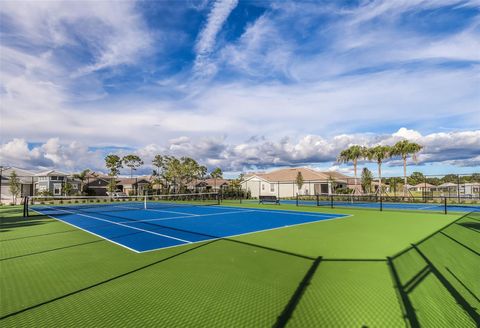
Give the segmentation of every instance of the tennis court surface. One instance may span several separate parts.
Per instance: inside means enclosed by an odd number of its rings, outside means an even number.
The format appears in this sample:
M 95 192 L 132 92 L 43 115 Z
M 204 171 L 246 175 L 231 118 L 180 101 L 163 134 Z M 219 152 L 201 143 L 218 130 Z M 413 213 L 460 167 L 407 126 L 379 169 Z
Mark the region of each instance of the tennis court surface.
M 148 207 L 143 200 L 134 200 L 120 203 L 78 204 L 31 205 L 30 209 L 47 216 L 54 218 L 105 239 L 136 252 L 142 252 L 246 234 L 303 224 L 346 217 L 342 214 L 333 214 L 277 210 L 248 209 L 223 206 L 212 206 L 212 201 L 204 204 L 168 203 L 156 201 L 148 202 Z

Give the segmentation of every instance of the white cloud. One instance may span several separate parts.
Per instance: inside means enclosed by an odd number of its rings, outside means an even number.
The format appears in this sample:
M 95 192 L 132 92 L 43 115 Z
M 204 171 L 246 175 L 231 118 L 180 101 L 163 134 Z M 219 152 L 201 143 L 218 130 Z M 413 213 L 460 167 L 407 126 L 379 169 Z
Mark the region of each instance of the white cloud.
M 150 173 L 150 162 L 156 154 L 180 156 L 189 156 L 210 167 L 221 166 L 225 171 L 234 172 L 285 166 L 296 166 L 303 165 L 328 169 L 338 169 L 347 172 L 352 169 L 345 165 L 339 166 L 334 162 L 340 151 L 354 144 L 372 146 L 379 143 L 391 145 L 404 138 L 412 139 L 425 147 L 420 154 L 418 164 L 441 163 L 458 166 L 476 166 L 479 161 L 480 151 L 480 130 L 464 131 L 422 135 L 417 131 L 402 128 L 392 134 L 345 134 L 332 137 L 324 137 L 317 135 L 307 135 L 298 139 L 284 138 L 277 140 L 255 137 L 241 143 L 228 142 L 225 138 L 202 138 L 196 139 L 185 136 L 169 140 L 165 143 L 152 143 L 137 149 L 123 149 L 89 150 L 86 146 L 76 142 L 64 144 L 57 138 L 48 139 L 44 144 L 29 148 L 25 140 L 14 139 L 0 146 L 0 153 L 3 165 L 11 165 L 29 168 L 52 167 L 70 170 L 77 170 L 87 168 L 103 171 L 103 157 L 108 153 L 114 152 L 122 156 L 128 153 L 136 153 L 145 161 L 145 167 L 139 172 Z M 386 164 L 394 167 L 402 164 L 395 157 Z
M 207 70 L 207 75 L 211 75 L 214 71 L 214 67 L 213 64 L 209 63 L 209 54 L 213 51 L 217 35 L 230 14 L 234 10 L 238 3 L 238 0 L 216 0 L 208 16 L 206 24 L 198 36 L 195 48 L 197 57 L 195 61 L 195 71 L 202 73 L 206 73 L 203 71 Z

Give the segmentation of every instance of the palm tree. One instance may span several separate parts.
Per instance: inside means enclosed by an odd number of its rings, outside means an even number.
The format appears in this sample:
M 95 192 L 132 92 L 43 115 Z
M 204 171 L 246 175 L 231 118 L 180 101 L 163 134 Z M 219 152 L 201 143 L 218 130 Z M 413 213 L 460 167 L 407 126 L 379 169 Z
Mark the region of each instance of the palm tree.
M 90 169 L 86 169 L 78 173 L 73 175 L 73 178 L 79 180 L 80 180 L 80 194 L 83 194 L 84 190 L 85 179 L 86 180 L 88 180 L 89 174 L 90 176 L 91 171 Z M 96 176 L 97 175 L 93 173 L 92 176 Z
M 211 178 L 215 179 L 214 180 L 214 189 L 216 189 L 216 185 L 217 179 L 221 179 L 223 177 L 223 173 L 221 169 L 218 167 L 217 166 L 210 174 Z
M 361 158 L 365 158 L 367 154 L 366 153 L 366 148 L 358 145 L 352 145 L 347 149 L 343 150 L 338 157 L 337 160 L 338 163 L 347 163 L 351 161 L 353 162 L 354 170 L 354 186 L 355 184 L 354 194 L 357 190 L 357 168 L 358 160 Z
M 411 142 L 407 140 L 401 140 L 395 144 L 392 148 L 392 156 L 401 156 L 403 160 L 404 178 L 404 184 L 403 193 L 404 197 L 406 196 L 407 186 L 407 159 L 409 155 L 412 155 L 413 161 L 417 161 L 416 154 L 423 149 L 423 146 L 416 143 Z
M 377 162 L 378 166 L 378 173 L 379 177 L 378 182 L 378 190 L 381 196 L 382 192 L 382 185 L 381 166 L 384 161 L 385 160 L 391 157 L 391 155 L 392 147 L 389 146 L 385 146 L 379 145 L 369 149 L 368 148 L 367 157 L 370 160 L 374 160 Z

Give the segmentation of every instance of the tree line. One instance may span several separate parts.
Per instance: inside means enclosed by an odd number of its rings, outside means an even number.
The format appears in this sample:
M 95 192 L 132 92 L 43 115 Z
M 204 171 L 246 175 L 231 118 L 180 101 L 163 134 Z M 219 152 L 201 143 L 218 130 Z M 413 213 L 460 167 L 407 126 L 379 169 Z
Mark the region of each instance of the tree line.
M 216 188 L 216 180 L 223 178 L 223 173 L 220 167 L 214 168 L 209 174 L 206 166 L 200 164 L 192 158 L 188 157 L 178 157 L 156 154 L 152 161 L 153 170 L 151 176 L 151 185 L 165 192 L 182 192 L 186 190 L 189 184 L 196 180 L 203 180 L 209 176 L 214 180 Z M 122 158 L 114 154 L 110 154 L 105 157 L 105 165 L 108 170 L 108 175 L 112 178 L 109 187 L 110 191 L 115 191 L 115 181 L 119 174 L 122 168 L 127 167 L 130 171 L 130 177 L 132 178 L 134 172 L 144 164 L 143 160 L 137 155 L 131 154 L 127 155 Z
M 352 162 L 354 167 L 354 181 L 355 187 L 354 192 L 357 192 L 357 166 L 359 160 L 365 160 L 376 161 L 378 168 L 378 191 L 382 193 L 382 164 L 387 160 L 396 157 L 403 159 L 404 185 L 403 192 L 406 197 L 408 184 L 407 179 L 407 161 L 410 156 L 416 162 L 418 153 L 422 150 L 423 146 L 407 140 L 401 140 L 392 146 L 386 145 L 379 145 L 372 147 L 353 145 L 341 152 L 337 158 L 337 162 L 342 163 L 347 163 Z M 368 172 L 364 170 L 362 173 L 364 175 L 362 181 L 367 180 L 372 177 L 368 177 Z

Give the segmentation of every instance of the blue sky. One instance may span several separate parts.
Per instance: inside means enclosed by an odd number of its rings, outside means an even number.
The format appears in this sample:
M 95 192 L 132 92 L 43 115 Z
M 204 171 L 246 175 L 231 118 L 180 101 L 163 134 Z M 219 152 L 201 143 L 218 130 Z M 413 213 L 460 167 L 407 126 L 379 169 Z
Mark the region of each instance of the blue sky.
M 295 165 L 306 165 L 323 169 L 352 170 L 349 166 L 337 166 L 334 159 L 340 150 L 352 144 L 391 144 L 403 138 L 411 139 L 425 146 L 414 169 L 426 173 L 473 172 L 480 166 L 480 2 L 474 0 L 346 1 L 278 1 L 186 0 L 182 1 L 49 1 L 41 2 L 3 1 L 0 10 L 0 56 L 1 164 L 37 169 L 51 167 L 72 171 L 87 167 L 103 171 L 103 157 L 108 153 L 138 153 L 148 163 L 156 153 L 193 157 L 211 168 L 219 166 L 232 175 L 239 172 Z M 385 167 L 387 174 L 402 173 L 397 160 L 391 160 Z

